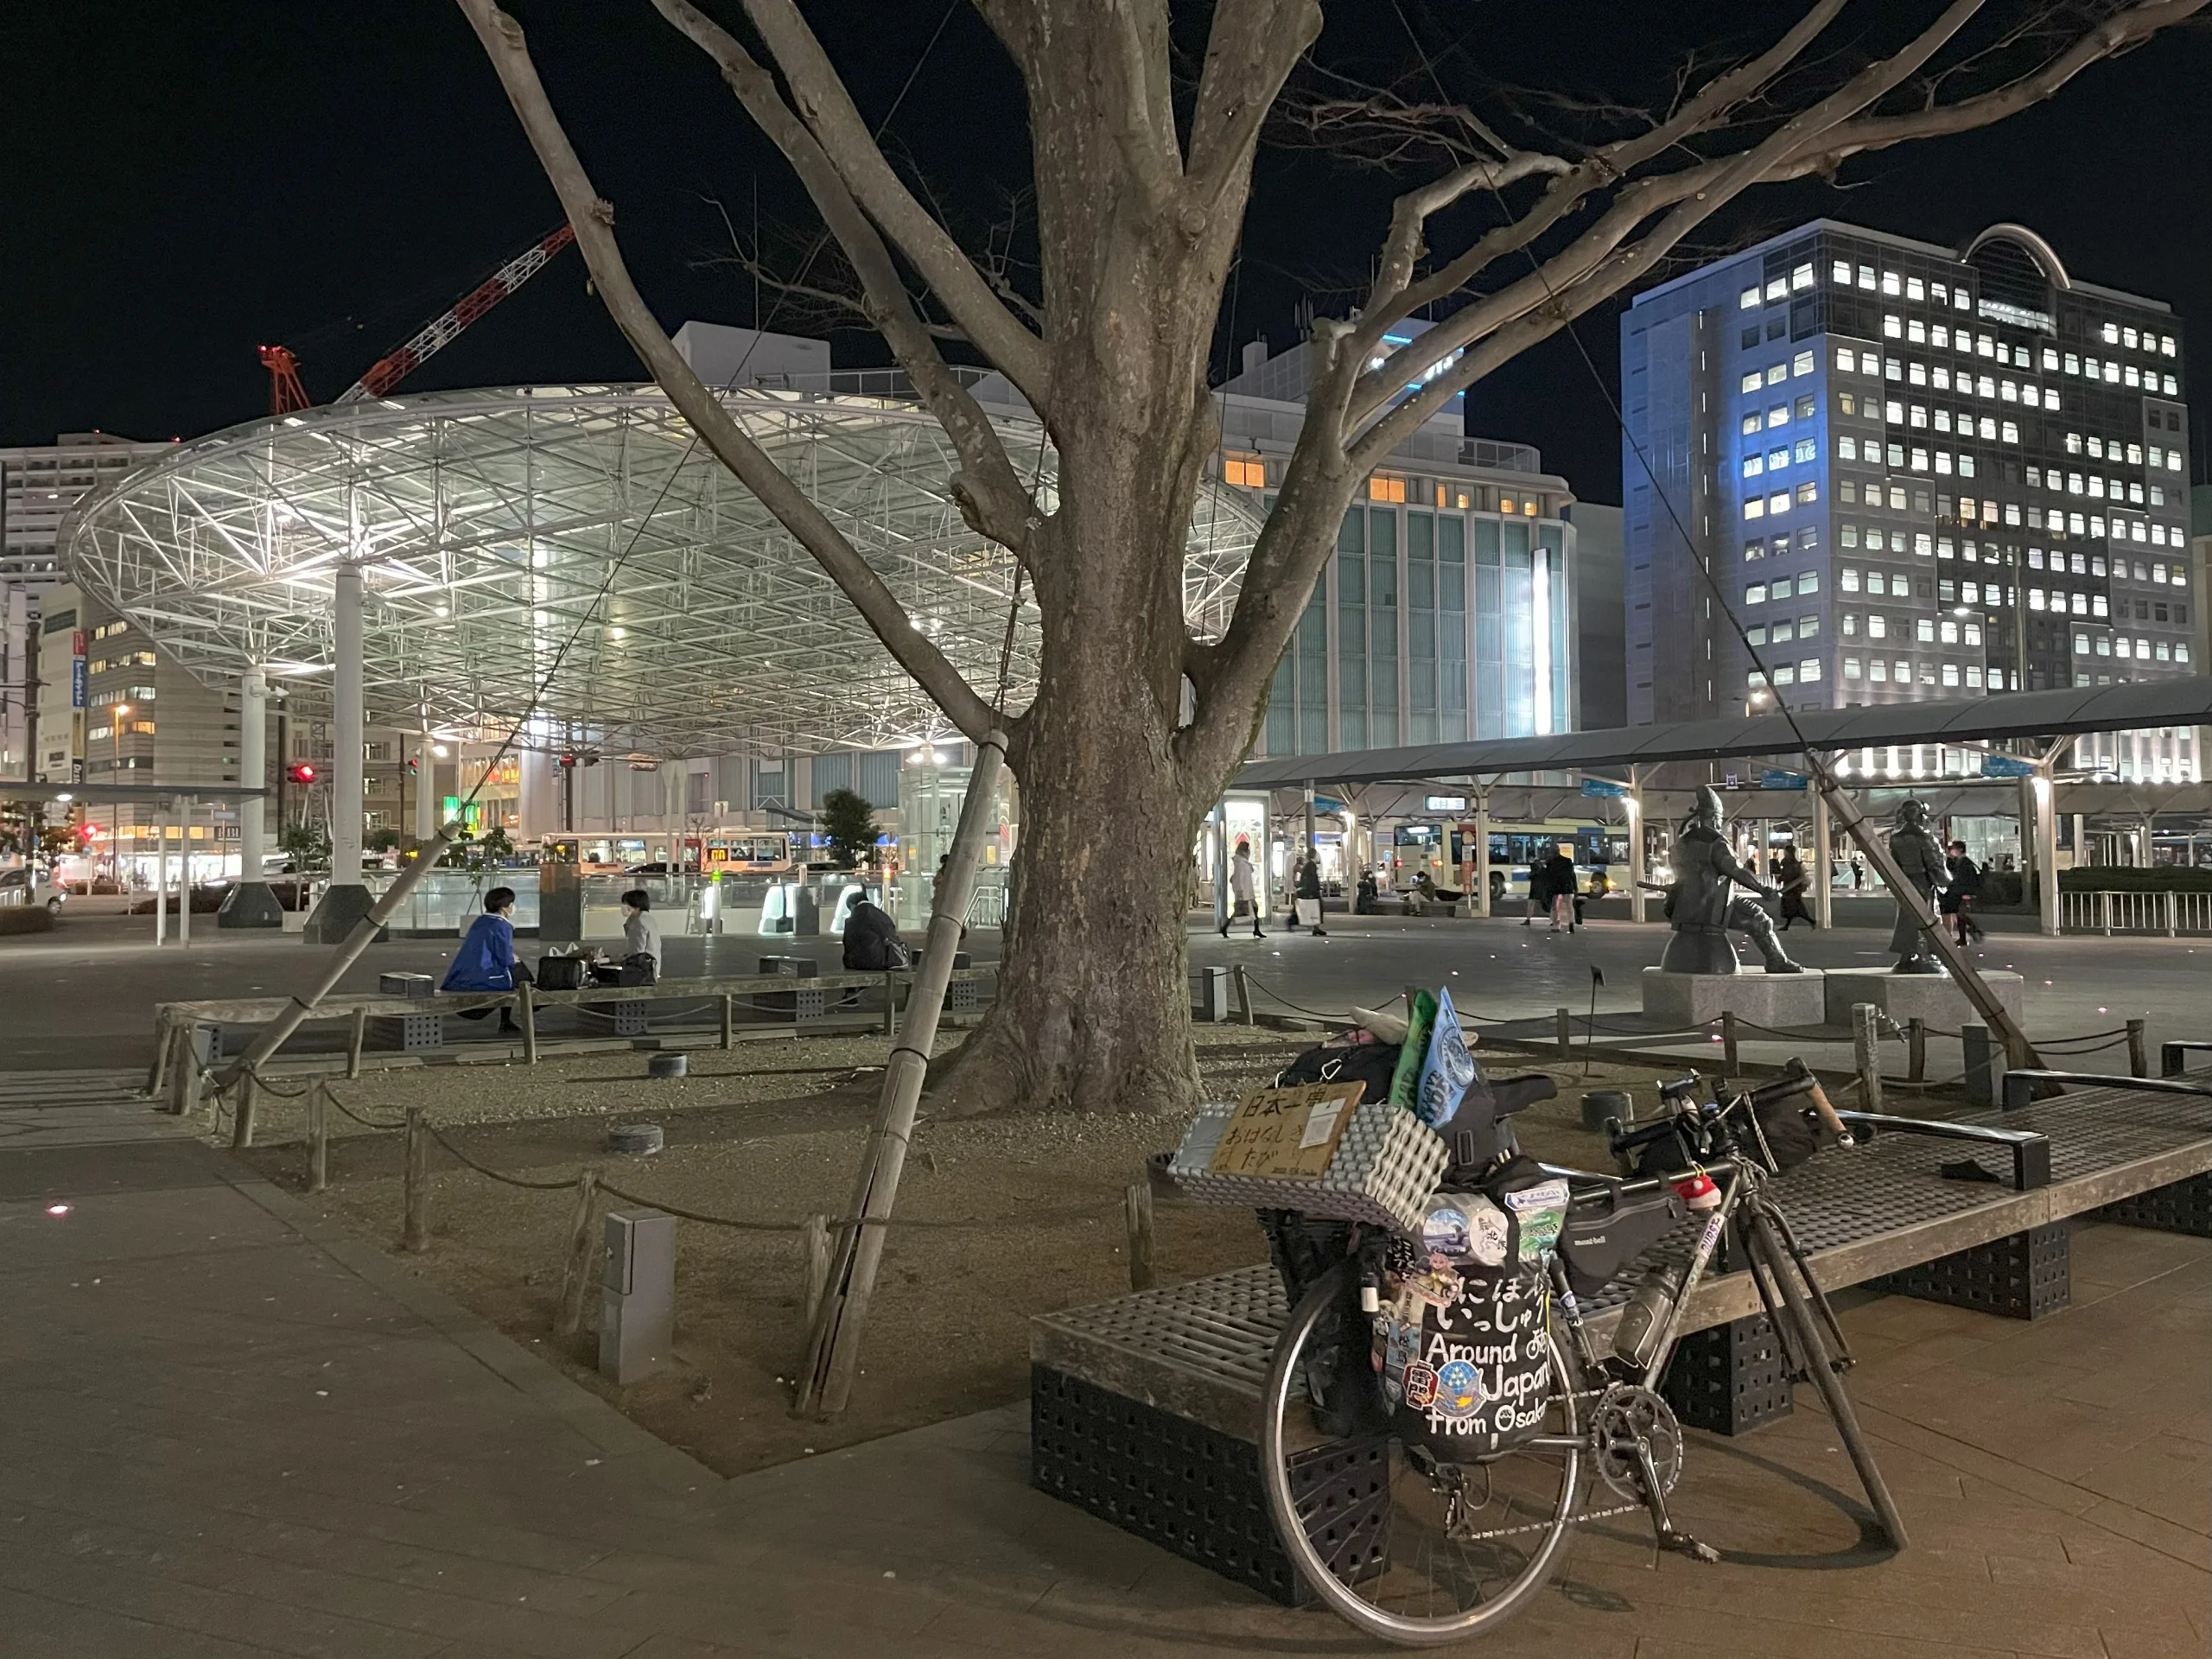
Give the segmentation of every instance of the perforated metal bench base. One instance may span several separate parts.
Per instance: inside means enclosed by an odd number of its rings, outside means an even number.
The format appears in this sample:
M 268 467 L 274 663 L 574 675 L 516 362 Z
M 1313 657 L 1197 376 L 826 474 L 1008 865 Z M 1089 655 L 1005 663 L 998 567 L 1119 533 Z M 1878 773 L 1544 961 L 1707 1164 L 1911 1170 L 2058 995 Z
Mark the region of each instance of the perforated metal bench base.
M 2063 1221 L 2010 1236 L 1870 1281 L 1872 1288 L 2012 1318 L 2033 1320 L 2063 1309 L 2070 1302 L 2070 1238 L 2069 1226 Z
M 1679 1343 L 1662 1383 L 1662 1393 L 1684 1425 L 1730 1436 L 1749 1433 L 1790 1415 L 1795 1407 L 1786 1357 L 1768 1317 L 1763 1313 L 1692 1332 Z
M 1032 1402 L 1032 1483 L 1039 1488 L 1289 1606 L 1309 1605 L 1313 1599 L 1277 1538 L 1262 1497 L 1257 1445 L 1042 1365 L 1033 1365 Z M 1388 1519 L 1386 1443 L 1378 1439 L 1327 1442 L 1292 1459 L 1293 1493 L 1314 1510 L 1313 1536 L 1332 1564 L 1348 1577 L 1382 1555 Z
M 2178 1232 L 2201 1237 L 2212 1237 L 2212 1175 L 2199 1175 L 2143 1192 L 2097 1211 L 2098 1218 L 2121 1224 Z

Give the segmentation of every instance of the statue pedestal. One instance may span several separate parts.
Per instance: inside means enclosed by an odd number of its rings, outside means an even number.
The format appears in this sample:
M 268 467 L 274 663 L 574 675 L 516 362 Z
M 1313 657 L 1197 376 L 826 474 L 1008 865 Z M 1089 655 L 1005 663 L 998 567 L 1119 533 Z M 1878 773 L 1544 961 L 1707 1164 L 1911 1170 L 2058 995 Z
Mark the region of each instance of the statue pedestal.
M 1762 969 L 1748 969 L 1733 975 L 1680 973 L 1656 967 L 1642 970 L 1643 1007 L 1645 1017 L 1681 1027 L 1700 1026 L 1731 1012 L 1743 1020 L 1777 1029 L 1817 1027 L 1824 1023 L 1828 1000 L 1821 971 L 1810 969 L 1796 975 L 1769 975 Z
M 1947 974 L 1897 975 L 1885 969 L 1867 968 L 1830 970 L 1826 975 L 1826 1021 L 1833 1026 L 1849 1026 L 1855 1003 L 1872 1003 L 1899 1025 L 1916 1018 L 1933 1027 L 1956 1031 L 1965 1023 L 1983 1023 L 1979 1014 Z M 2022 1017 L 2023 976 L 2015 972 L 1984 971 L 1980 976 L 2017 1023 Z

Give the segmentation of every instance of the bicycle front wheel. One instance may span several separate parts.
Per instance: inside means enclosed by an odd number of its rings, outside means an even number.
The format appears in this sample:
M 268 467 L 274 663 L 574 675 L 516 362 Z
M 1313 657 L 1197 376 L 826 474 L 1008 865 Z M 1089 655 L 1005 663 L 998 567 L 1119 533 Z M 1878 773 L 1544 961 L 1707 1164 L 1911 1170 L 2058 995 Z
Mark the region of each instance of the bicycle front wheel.
M 1438 1645 L 1497 1629 L 1548 1580 L 1563 1547 L 1580 1485 L 1581 1458 L 1574 1373 L 1555 1341 L 1548 1342 L 1554 1388 L 1543 1433 L 1535 1442 L 1472 1465 L 1441 1465 L 1391 1437 L 1365 1441 L 1351 1459 L 1314 1428 L 1306 1378 L 1310 1371 L 1334 1375 L 1338 1343 L 1365 1351 L 1370 1331 L 1353 1295 L 1353 1267 L 1346 1262 L 1315 1284 L 1295 1309 L 1278 1340 L 1262 1397 L 1261 1473 L 1270 1517 L 1292 1562 L 1321 1601 L 1360 1630 L 1403 1646 Z

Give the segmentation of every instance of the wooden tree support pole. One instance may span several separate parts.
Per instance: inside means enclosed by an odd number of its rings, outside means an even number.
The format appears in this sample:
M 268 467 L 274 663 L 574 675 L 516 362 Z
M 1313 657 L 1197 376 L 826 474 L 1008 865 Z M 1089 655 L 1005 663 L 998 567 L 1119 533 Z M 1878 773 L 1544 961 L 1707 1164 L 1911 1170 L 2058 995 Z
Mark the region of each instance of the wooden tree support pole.
M 1555 1033 L 1558 1058 L 1563 1060 L 1572 1058 L 1572 1016 L 1570 1008 L 1561 1007 L 1555 1009 Z
M 250 1148 L 253 1143 L 258 1079 L 254 1072 L 247 1071 L 240 1073 L 238 1078 L 238 1096 L 233 1122 L 232 1150 Z
M 1909 1019 L 1907 1026 L 1907 1041 L 1908 1079 L 1916 1082 L 1924 1081 L 1926 1073 L 1926 1022 L 1921 1017 Z
M 885 1004 L 882 1029 L 882 1035 L 895 1038 L 898 1032 L 898 982 L 896 970 L 887 970 L 884 976 Z
M 533 1066 L 538 1063 L 539 1055 L 534 986 L 527 982 L 518 988 L 517 1004 L 523 1041 L 525 1064 Z
M 803 1233 L 805 1268 L 802 1325 L 803 1334 L 810 1334 L 826 1292 L 832 1262 L 831 1243 L 827 1216 L 818 1213 L 807 1217 Z
M 563 1280 L 555 1326 L 556 1335 L 571 1338 L 581 1331 L 594 1257 L 594 1224 L 597 1198 L 597 1173 L 592 1169 L 580 1171 L 571 1215 Z
M 2131 1076 L 2136 1077 L 2149 1077 L 2145 1020 L 2142 1018 L 2130 1018 L 2126 1022 L 2127 1046 Z
M 1247 1027 L 1256 1025 L 1249 981 L 1244 964 L 1237 963 L 1232 967 L 1232 982 L 1236 998 L 1238 1022 Z
M 308 1122 L 309 1139 L 308 1192 L 321 1192 L 327 1188 L 328 1135 L 327 1109 L 328 1103 L 325 1084 L 319 1078 L 311 1083 L 308 1100 Z
M 1724 1010 L 1720 1017 L 1725 1065 L 1732 1077 L 1738 1068 L 1738 1042 L 1737 1017 L 1733 1010 Z
M 734 995 L 725 992 L 719 997 L 719 1047 L 725 1051 L 731 1049 L 734 1043 Z
M 428 1158 L 429 1136 L 424 1124 L 423 1107 L 410 1106 L 406 1109 L 404 1132 L 403 1249 L 415 1255 L 426 1251 L 429 1245 L 427 1208 L 429 1178 Z
M 349 1024 L 345 1075 L 348 1080 L 357 1079 L 360 1077 L 365 1036 L 366 1010 L 357 1007 L 353 1013 Z
M 797 1395 L 794 1412 L 828 1419 L 843 1411 L 855 1376 L 861 1337 L 904 1163 L 968 906 L 981 861 L 985 825 L 994 823 L 1007 739 L 995 728 L 980 745 L 943 879 L 936 886 L 925 947 L 912 987 L 902 1033 L 887 1063 L 879 1111 L 847 1213 L 853 1220 L 842 1228 Z
M 1134 1292 L 1149 1290 L 1156 1282 L 1154 1262 L 1154 1230 L 1152 1191 L 1148 1181 L 1129 1185 L 1125 1192 L 1125 1216 L 1128 1239 L 1129 1287 Z

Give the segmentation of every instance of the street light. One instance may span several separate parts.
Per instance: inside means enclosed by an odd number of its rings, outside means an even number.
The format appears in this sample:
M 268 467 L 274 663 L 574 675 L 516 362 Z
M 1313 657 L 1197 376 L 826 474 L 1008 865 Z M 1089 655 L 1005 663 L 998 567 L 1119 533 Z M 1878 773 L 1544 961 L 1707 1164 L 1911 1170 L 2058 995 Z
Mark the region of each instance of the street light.
M 131 705 L 126 702 L 114 704 L 111 713 L 111 733 L 114 759 L 113 771 L 119 772 L 123 770 L 120 751 L 124 721 L 131 711 Z M 111 873 L 120 886 L 120 825 L 118 822 L 111 843 Z

